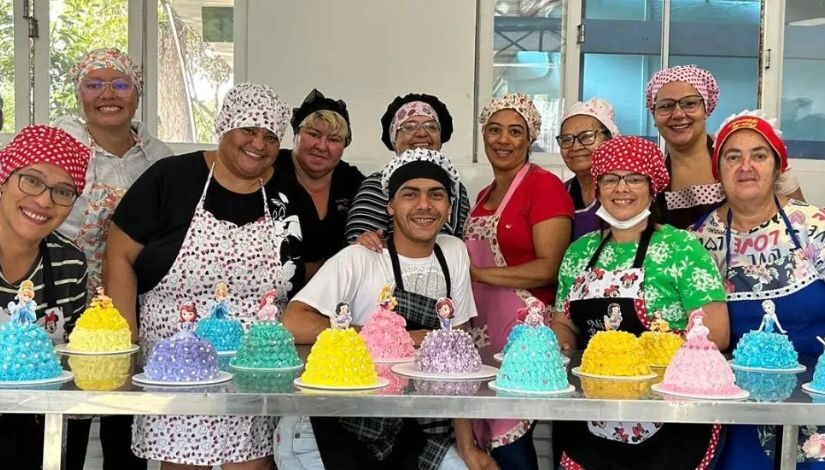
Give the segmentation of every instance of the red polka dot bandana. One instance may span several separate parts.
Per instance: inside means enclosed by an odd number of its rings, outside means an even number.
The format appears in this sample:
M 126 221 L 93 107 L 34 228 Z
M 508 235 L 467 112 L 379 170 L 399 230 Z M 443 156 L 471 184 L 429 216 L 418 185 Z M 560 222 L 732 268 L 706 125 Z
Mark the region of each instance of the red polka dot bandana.
M 483 128 L 487 123 L 492 115 L 501 110 L 507 109 L 511 109 L 517 112 L 526 122 L 528 129 L 531 144 L 536 141 L 541 131 L 542 118 L 540 113 L 533 102 L 528 95 L 521 93 L 511 93 L 499 98 L 493 98 L 483 109 L 479 117 L 479 122 Z
M 73 66 L 70 72 L 76 90 L 79 90 L 80 83 L 86 76 L 89 72 L 99 69 L 111 69 L 116 70 L 130 77 L 132 80 L 139 95 L 142 94 L 143 84 L 143 75 L 141 67 L 133 61 L 130 56 L 115 48 L 104 48 L 92 50 L 79 59 L 78 63 Z
M 726 140 L 735 132 L 744 129 L 750 129 L 756 131 L 767 141 L 770 146 L 779 157 L 780 163 L 780 171 L 783 172 L 787 170 L 788 164 L 788 153 L 780 132 L 767 117 L 762 111 L 746 111 L 728 118 L 717 133 L 717 137 L 714 143 L 714 149 L 712 163 L 713 176 L 718 180 L 719 178 L 719 159 L 721 154 L 721 150 Z
M 606 141 L 593 152 L 592 159 L 591 175 L 596 182 L 602 174 L 618 171 L 629 171 L 647 176 L 650 180 L 654 194 L 660 193 L 668 186 L 670 179 L 664 161 L 664 156 L 659 148 L 650 141 L 634 136 L 619 136 Z
M 700 68 L 695 65 L 686 65 L 682 66 L 677 66 L 662 70 L 656 73 L 647 84 L 646 99 L 647 109 L 653 114 L 656 96 L 661 88 L 665 85 L 672 82 L 679 81 L 685 82 L 694 87 L 704 100 L 707 115 L 710 115 L 716 107 L 719 97 L 719 90 L 716 79 L 709 71 Z
M 6 147 L 0 151 L 0 184 L 4 183 L 15 170 L 39 163 L 49 163 L 64 169 L 71 177 L 78 193 L 83 191 L 86 181 L 86 172 L 91 152 L 90 148 L 83 144 L 63 130 L 53 127 L 41 125 L 33 125 L 23 128 Z

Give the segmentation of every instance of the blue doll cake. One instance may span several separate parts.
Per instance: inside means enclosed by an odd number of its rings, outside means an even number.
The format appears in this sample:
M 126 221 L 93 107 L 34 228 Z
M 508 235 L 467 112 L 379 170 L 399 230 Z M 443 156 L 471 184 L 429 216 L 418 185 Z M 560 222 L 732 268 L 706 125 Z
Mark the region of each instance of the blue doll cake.
M 220 283 L 216 286 L 215 293 L 215 297 L 217 301 L 212 307 L 209 317 L 198 321 L 197 325 L 195 329 L 195 334 L 211 343 L 219 353 L 226 352 L 236 352 L 240 346 L 244 331 L 243 327 L 237 319 L 232 318 L 229 307 L 228 290 L 224 283 Z
M 762 304 L 765 314 L 758 329 L 746 333 L 739 341 L 733 353 L 733 365 L 754 368 L 779 370 L 795 368 L 799 366 L 797 353 L 778 320 L 774 303 L 770 300 L 765 300 Z M 774 332 L 775 327 L 780 332 Z
M 496 386 L 503 389 L 533 392 L 549 392 L 566 391 L 569 386 L 567 375 L 558 342 L 552 330 L 543 323 L 543 304 L 540 308 L 536 305 L 528 307 L 527 315 L 523 320 L 523 324 L 518 325 L 519 333 L 510 335 L 504 349 L 505 353 L 502 365 L 497 375 Z
M 21 284 L 16 297 L 18 302 L 10 302 L 8 308 L 11 315 L 11 321 L 4 323 L 0 326 L 0 381 L 9 382 L 19 382 L 52 379 L 58 377 L 63 371 L 53 344 L 44 328 L 35 323 L 35 313 L 36 303 L 33 299 L 34 295 L 34 284 L 30 281 L 25 279 Z
M 818 392 L 825 393 L 825 352 L 819 358 L 815 367 L 813 377 L 813 381 L 809 384 L 810 388 L 814 389 Z M 817 339 L 825 346 L 825 340 L 817 335 Z

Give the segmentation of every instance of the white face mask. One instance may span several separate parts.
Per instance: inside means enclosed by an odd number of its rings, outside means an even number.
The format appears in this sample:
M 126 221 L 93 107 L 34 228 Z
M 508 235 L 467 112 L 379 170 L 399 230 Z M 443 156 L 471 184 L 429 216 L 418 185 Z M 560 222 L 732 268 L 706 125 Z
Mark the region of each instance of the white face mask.
M 646 208 L 638 214 L 626 220 L 620 220 L 615 218 L 606 210 L 604 206 L 600 206 L 595 214 L 612 227 L 617 229 L 624 230 L 634 227 L 648 218 L 651 213 L 650 209 Z

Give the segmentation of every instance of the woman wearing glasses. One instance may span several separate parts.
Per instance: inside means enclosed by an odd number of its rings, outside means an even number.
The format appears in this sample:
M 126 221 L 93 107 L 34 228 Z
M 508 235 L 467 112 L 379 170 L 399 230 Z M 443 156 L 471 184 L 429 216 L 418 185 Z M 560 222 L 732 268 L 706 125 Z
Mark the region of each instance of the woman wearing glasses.
M 433 95 L 413 93 L 397 97 L 390 103 L 381 119 L 382 129 L 382 141 L 388 149 L 399 155 L 408 149 L 425 148 L 431 150 L 441 150 L 442 145 L 450 140 L 453 130 L 452 118 L 445 104 Z M 356 242 L 377 252 L 383 250 L 383 239 L 388 233 L 392 225 L 386 209 L 389 199 L 382 189 L 381 182 L 381 170 L 366 177 L 357 192 L 348 213 L 345 229 L 346 240 L 350 243 Z M 469 202 L 466 187 L 461 183 L 458 194 L 452 195 L 452 213 L 441 231 L 460 237 L 469 209 Z
M 533 102 L 525 94 L 513 93 L 490 101 L 483 109 L 479 118 L 483 133 L 486 155 L 492 167 L 494 181 L 481 191 L 464 230 L 464 235 L 471 261 L 471 274 L 478 315 L 472 322 L 478 336 L 497 353 L 502 350 L 508 334 L 516 322 L 516 312 L 524 307 L 532 296 L 547 304 L 551 304 L 559 265 L 570 238 L 573 205 L 561 181 L 551 173 L 529 162 L 530 147 L 541 131 L 541 117 Z M 492 448 L 491 454 L 501 468 L 537 469 L 536 456 L 532 441 L 532 422 L 528 420 L 475 420 L 474 427 L 477 442 L 483 448 Z
M 30 126 L 23 129 L 0 153 L 0 275 L 0 321 L 9 321 L 9 312 L 4 308 L 15 299 L 21 283 L 28 280 L 33 283 L 36 322 L 42 324 L 52 316 L 59 318 L 54 330 L 47 330 L 54 341 L 64 343 L 66 328 L 86 306 L 86 263 L 82 252 L 75 247 L 68 238 L 55 231 L 65 220 L 86 183 L 86 170 L 89 159 L 90 149 L 62 130 L 46 126 Z M 5 414 L 0 417 L 0 468 L 29 470 L 41 468 L 44 430 L 42 416 L 13 414 Z M 79 431 L 82 436 L 85 421 L 70 419 L 67 433 L 67 469 L 83 469 L 86 441 L 75 439 Z
M 563 116 L 560 131 L 556 139 L 561 151 L 561 155 L 568 169 L 574 173 L 574 177 L 565 182 L 565 186 L 574 203 L 575 213 L 572 240 L 576 240 L 583 235 L 601 227 L 600 219 L 595 215 L 600 206 L 595 196 L 595 187 L 590 172 L 592 161 L 592 154 L 602 143 L 621 134 L 616 124 L 613 106 L 606 100 L 592 97 L 589 101 L 574 103 Z
M 701 308 L 706 312 L 705 323 L 711 330 L 710 338 L 723 350 L 728 346 L 729 327 L 722 280 L 708 252 L 687 232 L 668 225 L 659 225 L 650 210 L 655 196 L 667 187 L 669 180 L 662 153 L 655 144 L 640 138 L 620 136 L 604 143 L 594 152 L 591 172 L 596 184 L 596 196 L 601 205 L 597 213 L 608 229 L 587 234 L 570 244 L 560 268 L 552 327 L 564 349 L 584 349 L 593 335 L 606 329 L 605 318 L 620 330 L 638 335 L 647 330 L 654 319 L 660 317 L 667 322 L 672 330 L 681 331 L 686 329 L 689 311 Z M 668 468 L 672 470 L 705 469 L 714 455 L 721 428 L 710 425 L 679 425 L 627 421 L 623 422 L 554 422 L 554 448 L 563 453 L 561 463 L 564 469 L 637 468 Z
M 719 99 L 719 89 L 715 79 L 711 73 L 694 65 L 674 67 L 657 72 L 648 83 L 646 93 L 647 107 L 653 116 L 656 127 L 666 143 L 666 164 L 672 182 L 659 196 L 656 202 L 662 215 L 662 221 L 680 228 L 687 228 L 702 215 L 717 206 L 724 199 L 722 188 L 712 175 L 711 156 L 713 152 L 713 140 L 706 132 L 706 121 L 716 107 Z M 802 200 L 802 195 L 797 178 L 792 172 L 786 171 L 780 174 L 776 184 L 778 194 Z
M 93 297 L 101 282 L 104 251 L 111 216 L 124 194 L 134 181 L 156 161 L 173 153 L 168 147 L 150 134 L 142 123 L 133 120 L 142 90 L 142 73 L 140 67 L 127 55 L 116 48 L 93 50 L 84 55 L 71 70 L 81 117 L 65 116 L 57 119 L 53 125 L 65 130 L 93 150 L 86 178 L 86 185 L 60 231 L 71 239 L 85 254 L 88 264 L 87 290 L 89 298 Z M 135 458 L 130 449 L 132 416 L 112 416 L 101 417 L 101 439 L 105 466 L 115 465 L 119 468 L 146 468 L 145 461 Z M 137 325 L 133 323 L 130 327 L 136 339 Z

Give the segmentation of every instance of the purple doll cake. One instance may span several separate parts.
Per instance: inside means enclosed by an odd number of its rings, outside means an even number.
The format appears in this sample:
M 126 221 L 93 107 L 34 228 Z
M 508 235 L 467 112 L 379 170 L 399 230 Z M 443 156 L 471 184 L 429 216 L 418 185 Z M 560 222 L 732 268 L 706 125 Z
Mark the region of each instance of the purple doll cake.
M 441 320 L 442 329 L 430 331 L 422 342 L 416 364 L 420 371 L 431 373 L 462 373 L 477 372 L 481 370 L 482 361 L 471 336 L 465 331 L 451 328 L 451 320 L 454 314 L 454 307 L 452 301 L 447 298 L 442 298 L 437 302 L 436 309 Z
M 154 381 L 180 383 L 205 381 L 215 379 L 219 373 L 217 352 L 212 344 L 193 333 L 194 325 L 198 315 L 194 304 L 190 302 L 182 305 L 180 310 L 181 320 L 181 330 L 171 337 L 161 341 L 152 349 L 143 372 L 147 378 Z

